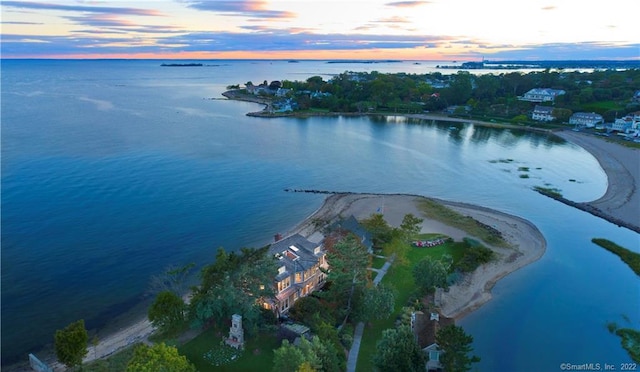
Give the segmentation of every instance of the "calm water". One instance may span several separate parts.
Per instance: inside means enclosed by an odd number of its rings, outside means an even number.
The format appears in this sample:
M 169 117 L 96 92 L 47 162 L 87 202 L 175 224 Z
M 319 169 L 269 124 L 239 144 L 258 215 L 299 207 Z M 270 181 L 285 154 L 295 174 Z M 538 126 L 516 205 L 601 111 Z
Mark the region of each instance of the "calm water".
M 473 337 L 480 370 L 529 371 L 558 370 L 560 363 L 617 363 L 629 360 L 616 337 L 609 334 L 604 325 L 611 320 L 622 326 L 640 327 L 640 289 L 638 277 L 616 257 L 589 242 L 592 237 L 604 237 L 635 250 L 640 250 L 639 235 L 531 192 L 533 185 L 557 187 L 572 200 L 585 201 L 598 198 L 606 190 L 606 177 L 593 156 L 575 146 L 530 133 L 457 125 L 460 130 L 450 130 L 447 123 L 408 121 L 402 118 L 344 118 L 266 119 L 245 117 L 244 113 L 261 108 L 255 104 L 216 100 L 229 84 L 278 79 L 301 80 L 318 73 L 327 78 L 342 71 L 431 72 L 434 64 L 328 64 L 321 62 L 217 61 L 200 68 L 166 68 L 157 61 L 2 61 L 2 363 L 23 357 L 51 340 L 56 329 L 83 317 L 89 328 L 104 327 L 109 320 L 145 300 L 150 278 L 173 264 L 210 262 L 219 246 L 231 249 L 266 244 L 276 232 L 285 232 L 320 206 L 322 196 L 285 193 L 285 187 L 370 192 L 411 193 L 484 205 L 527 218 L 539 227 L 549 243 L 543 259 L 507 277 L 494 287 L 494 300 L 460 322 Z M 519 178 L 518 167 L 529 167 L 530 179 Z

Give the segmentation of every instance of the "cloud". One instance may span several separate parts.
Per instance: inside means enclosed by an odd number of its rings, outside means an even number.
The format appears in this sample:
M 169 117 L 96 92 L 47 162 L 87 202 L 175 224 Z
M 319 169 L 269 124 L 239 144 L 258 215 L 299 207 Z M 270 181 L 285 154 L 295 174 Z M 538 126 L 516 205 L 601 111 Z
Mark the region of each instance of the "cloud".
M 37 36 L 25 34 L 3 34 L 3 58 L 15 58 L 23 56 L 40 57 L 67 55 L 94 55 L 125 54 L 134 55 L 138 53 L 157 54 L 185 53 L 252 52 L 256 53 L 283 52 L 322 51 L 361 51 L 374 50 L 391 52 L 402 49 L 429 49 L 457 59 L 485 57 L 492 60 L 579 59 L 636 59 L 640 44 L 619 44 L 595 42 L 575 43 L 525 44 L 521 45 L 509 44 L 495 45 L 472 39 L 462 39 L 451 36 L 367 34 L 320 34 L 302 29 L 295 33 L 290 30 L 264 27 L 251 27 L 252 32 L 181 32 L 169 30 L 163 34 L 163 28 L 132 26 L 118 26 L 117 21 L 115 26 L 106 27 L 102 33 L 92 29 L 80 30 L 69 36 Z M 158 35 L 142 35 L 143 32 Z
M 413 1 L 399 1 L 391 2 L 384 5 L 395 7 L 401 7 L 406 8 L 419 6 L 428 4 L 432 3 L 429 1 L 424 1 L 417 0 Z
M 318 34 L 306 32 L 292 33 L 288 30 L 262 28 L 262 32 L 250 33 L 235 33 L 231 32 L 221 33 L 213 33 L 207 32 L 178 35 L 162 39 L 161 43 L 185 45 L 181 50 L 194 51 L 226 51 L 233 50 L 263 52 L 270 51 L 334 50 L 390 49 L 399 48 L 406 48 L 427 47 L 438 41 L 442 41 L 443 37 L 390 35 L 338 34 Z
M 3 1 L 1 6 L 6 7 L 22 9 L 47 10 L 77 12 L 97 13 L 144 16 L 160 16 L 163 14 L 155 10 L 125 7 L 112 7 L 96 6 L 74 5 L 67 5 L 22 1 Z
M 42 25 L 43 23 L 32 22 L 20 21 L 2 21 L 0 24 L 20 25 Z
M 208 11 L 227 14 L 233 16 L 241 16 L 262 19 L 287 19 L 295 17 L 294 13 L 286 11 L 271 10 L 267 9 L 267 2 L 263 0 L 218 0 L 214 1 L 182 0 L 186 5 L 191 8 L 204 11 Z
M 580 43 L 558 43 L 536 44 L 512 45 L 492 45 L 489 47 L 485 46 L 482 50 L 476 50 L 476 55 L 480 54 L 490 59 L 513 60 L 594 60 L 617 59 L 638 59 L 638 51 L 640 48 L 640 43 L 632 44 L 618 45 L 599 42 L 584 42 Z
M 380 19 L 372 22 L 374 23 L 410 23 L 410 22 L 407 18 L 398 16 L 391 16 L 393 17 L 389 17 Z

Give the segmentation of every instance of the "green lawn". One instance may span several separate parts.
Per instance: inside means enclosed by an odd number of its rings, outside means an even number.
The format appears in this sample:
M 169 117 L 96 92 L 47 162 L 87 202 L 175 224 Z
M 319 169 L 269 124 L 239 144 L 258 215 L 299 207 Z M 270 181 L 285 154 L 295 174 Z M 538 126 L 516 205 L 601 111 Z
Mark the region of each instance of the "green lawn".
M 420 248 L 412 247 L 407 254 L 407 265 L 401 265 L 394 263 L 381 282 L 387 285 L 393 286 L 397 290 L 395 305 L 395 311 L 389 318 L 368 324 L 365 328 L 360 347 L 357 364 L 357 371 L 367 372 L 373 370 L 373 365 L 371 360 L 375 352 L 377 342 L 381 336 L 384 329 L 393 328 L 397 317 L 401 315 L 402 309 L 407 303 L 415 288 L 414 280 L 412 274 L 412 267 L 423 258 L 429 256 L 435 258 L 439 258 L 446 253 L 452 256 L 455 262 L 463 256 L 464 243 L 453 242 L 430 248 Z M 432 239 L 432 235 L 427 237 Z
M 228 355 L 229 351 L 226 346 L 221 346 L 222 337 L 215 328 L 212 327 L 184 345 L 178 348 L 180 354 L 185 355 L 196 367 L 199 372 L 216 371 L 245 371 L 249 372 L 256 371 L 271 370 L 273 363 L 273 350 L 280 346 L 275 334 L 260 334 L 247 340 L 245 345 L 245 349 L 237 359 L 227 364 L 220 366 L 214 366 L 212 360 L 214 360 L 215 356 Z
M 386 258 L 376 257 L 378 256 L 373 256 L 372 259 L 371 267 L 374 268 L 378 269 L 382 268 L 385 262 L 386 262 Z
M 484 226 L 472 218 L 461 214 L 434 200 L 424 198 L 419 200 L 419 209 L 423 212 L 425 217 L 439 221 L 445 224 L 462 230 L 470 235 L 481 239 L 487 243 L 499 247 L 509 247 L 509 243 L 501 237 L 499 233 L 488 226 Z

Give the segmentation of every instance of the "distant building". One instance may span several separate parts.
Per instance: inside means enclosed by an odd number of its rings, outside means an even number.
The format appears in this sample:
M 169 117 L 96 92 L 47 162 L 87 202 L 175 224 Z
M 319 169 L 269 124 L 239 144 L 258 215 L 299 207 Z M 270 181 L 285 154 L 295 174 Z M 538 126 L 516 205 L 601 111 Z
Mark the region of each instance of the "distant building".
M 632 133 L 638 126 L 638 122 L 634 122 L 634 115 L 629 115 L 622 118 L 617 118 L 611 126 L 611 131 L 616 131 L 622 133 Z
M 313 243 L 299 234 L 296 234 L 277 241 L 270 246 L 268 252 L 278 260 L 278 271 L 275 277 L 275 298 L 266 300 L 263 305 L 266 309 L 272 309 L 278 315 L 287 313 L 291 306 L 300 298 L 308 295 L 324 285 L 325 275 L 321 269 L 328 269 L 324 247 L 319 243 Z
M 603 117 L 599 114 L 593 113 L 589 113 L 579 112 L 573 114 L 569 119 L 569 124 L 572 125 L 580 126 L 588 128 L 592 128 L 599 124 L 605 123 Z
M 536 88 L 530 90 L 521 97 L 518 98 L 523 101 L 536 102 L 554 102 L 557 96 L 567 93 L 563 90 L 559 90 L 546 88 Z
M 553 115 L 553 107 L 546 106 L 536 105 L 533 111 L 531 116 L 532 120 L 541 121 L 551 121 L 555 119 Z
M 373 249 L 372 235 L 361 225 L 353 215 L 352 215 L 346 219 L 338 221 L 331 225 L 329 229 L 334 230 L 338 229 L 350 232 L 358 237 L 360 241 L 367 249 L 371 253 Z

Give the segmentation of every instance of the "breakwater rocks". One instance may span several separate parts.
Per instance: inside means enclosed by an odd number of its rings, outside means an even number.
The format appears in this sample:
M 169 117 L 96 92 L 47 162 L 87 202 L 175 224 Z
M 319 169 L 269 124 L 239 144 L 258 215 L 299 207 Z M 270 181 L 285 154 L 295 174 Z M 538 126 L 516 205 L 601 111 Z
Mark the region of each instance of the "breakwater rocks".
M 640 233 L 640 226 L 635 225 L 614 217 L 598 208 L 588 203 L 581 203 L 572 201 L 567 199 L 555 192 L 549 192 L 543 189 L 533 189 L 541 194 L 556 200 L 562 203 L 578 209 L 582 210 L 595 216 L 601 218 L 614 224 L 620 227 L 624 227 L 633 231 Z
M 324 194 L 359 194 L 361 193 L 352 192 L 348 192 L 330 191 L 326 190 L 306 189 L 297 189 L 285 188 L 284 190 L 285 192 L 302 193 Z

